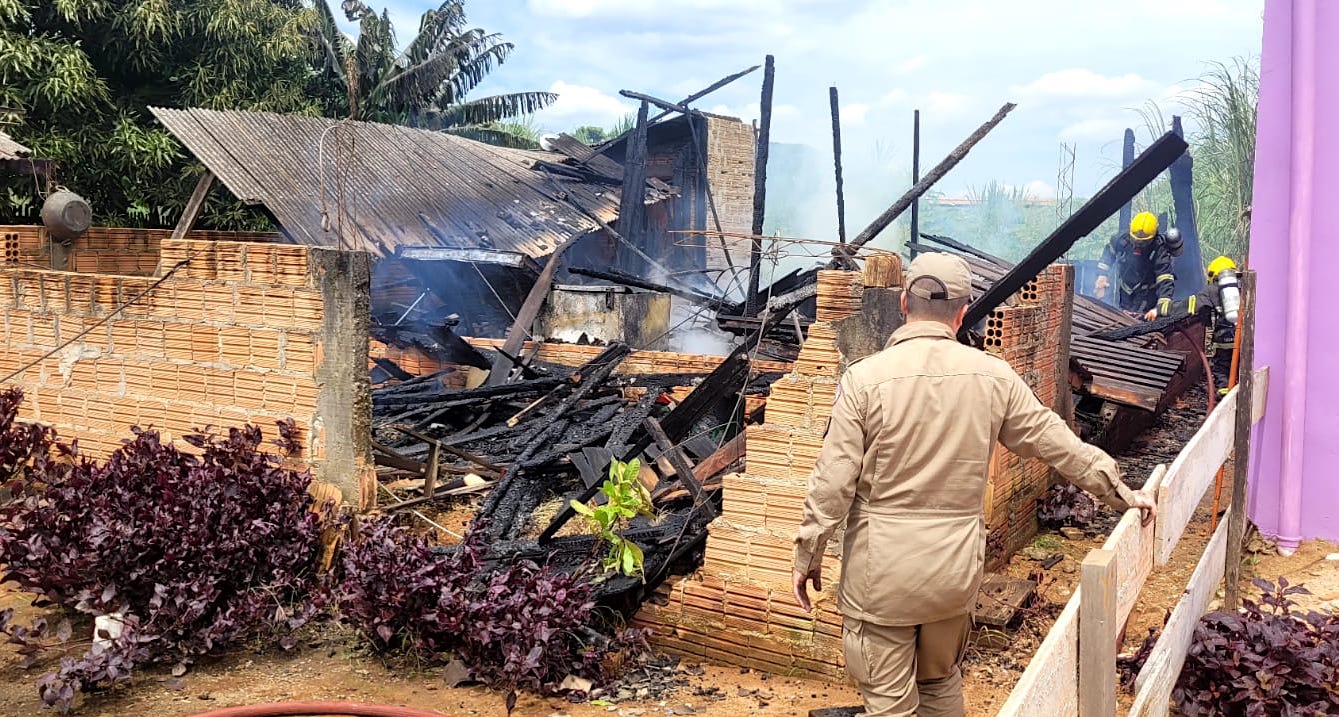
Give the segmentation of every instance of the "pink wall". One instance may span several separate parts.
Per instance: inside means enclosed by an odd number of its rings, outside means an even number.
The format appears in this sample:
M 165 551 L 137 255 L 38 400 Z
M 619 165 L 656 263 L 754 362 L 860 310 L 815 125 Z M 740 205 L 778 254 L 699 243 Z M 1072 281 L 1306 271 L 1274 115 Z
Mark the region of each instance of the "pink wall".
M 1281 548 L 1292 549 L 1302 540 L 1317 537 L 1339 539 L 1339 326 L 1335 288 L 1339 266 L 1339 41 L 1339 0 L 1266 0 L 1250 255 L 1250 264 L 1258 273 L 1256 366 L 1272 366 L 1266 416 L 1254 435 L 1249 503 L 1250 516 L 1265 534 L 1277 537 Z

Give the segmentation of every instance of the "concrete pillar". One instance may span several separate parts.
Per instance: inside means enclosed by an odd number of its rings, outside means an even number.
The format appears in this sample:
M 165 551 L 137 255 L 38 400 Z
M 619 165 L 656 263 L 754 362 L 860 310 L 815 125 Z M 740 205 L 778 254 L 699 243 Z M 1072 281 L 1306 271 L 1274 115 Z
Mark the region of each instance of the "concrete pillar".
M 317 478 L 339 487 L 345 504 L 352 504 L 362 512 L 375 506 L 376 477 L 371 447 L 371 387 L 367 363 L 370 319 L 370 257 L 367 253 L 314 248 L 310 250 L 309 271 L 314 284 L 322 294 L 324 307 L 323 324 L 317 340 L 315 373 L 318 390 L 317 411 L 312 433 Z

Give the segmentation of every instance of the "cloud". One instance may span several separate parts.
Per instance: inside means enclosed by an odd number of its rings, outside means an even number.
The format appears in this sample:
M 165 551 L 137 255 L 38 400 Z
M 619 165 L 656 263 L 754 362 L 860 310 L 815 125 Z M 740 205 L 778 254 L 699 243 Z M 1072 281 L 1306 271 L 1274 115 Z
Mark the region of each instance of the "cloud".
M 1102 117 L 1081 120 L 1068 125 L 1060 130 L 1059 136 L 1062 141 L 1108 141 L 1121 136 L 1125 128 L 1132 123 L 1118 117 Z
M 861 103 L 853 103 L 840 106 L 840 118 L 843 125 L 863 125 L 870 108 L 869 105 Z
M 909 95 L 904 89 L 893 89 L 880 97 L 877 101 L 878 106 L 887 106 L 903 104 L 909 99 Z
M 927 64 L 928 56 L 924 54 L 918 54 L 894 66 L 894 73 L 900 75 L 908 75 L 914 73 L 922 68 Z
M 932 91 L 926 97 L 926 110 L 941 115 L 953 116 L 968 106 L 968 96 L 959 93 Z
M 1037 179 L 1029 182 L 1021 187 L 1026 196 L 1033 199 L 1054 199 L 1057 195 L 1056 188 L 1051 184 L 1041 179 Z
M 594 125 L 606 127 L 620 121 L 625 115 L 638 111 L 631 103 L 593 87 L 571 84 L 559 79 L 550 86 L 549 91 L 558 95 L 559 99 L 536 115 L 537 120 L 547 128 L 557 131 L 567 131 L 581 125 Z
M 1146 96 L 1157 88 L 1158 84 L 1145 79 L 1137 74 L 1131 73 L 1109 77 L 1085 68 L 1075 68 L 1048 73 L 1027 84 L 1014 87 L 1012 91 L 1020 97 L 1043 98 L 1091 98 L 1095 97 L 1110 98 L 1121 98 L 1135 96 Z

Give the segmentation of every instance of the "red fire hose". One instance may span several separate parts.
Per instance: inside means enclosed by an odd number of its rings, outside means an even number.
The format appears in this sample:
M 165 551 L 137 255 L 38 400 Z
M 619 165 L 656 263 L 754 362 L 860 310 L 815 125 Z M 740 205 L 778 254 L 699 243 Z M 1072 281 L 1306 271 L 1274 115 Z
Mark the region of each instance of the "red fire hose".
M 295 701 L 255 705 L 228 707 L 197 714 L 193 717 L 290 717 L 313 716 L 369 717 L 447 717 L 443 713 L 401 706 L 334 701 Z

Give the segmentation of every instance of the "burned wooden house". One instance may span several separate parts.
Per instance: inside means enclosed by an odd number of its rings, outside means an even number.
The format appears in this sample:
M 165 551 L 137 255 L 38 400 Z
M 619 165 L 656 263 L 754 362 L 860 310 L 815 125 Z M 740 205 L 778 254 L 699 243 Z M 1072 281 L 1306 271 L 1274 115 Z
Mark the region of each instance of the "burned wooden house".
M 749 241 L 718 239 L 709 244 L 689 231 L 708 228 L 746 233 L 752 205 L 753 130 L 736 119 L 694 113 L 675 115 L 593 149 L 566 135 L 544 143 L 548 150 L 518 150 L 489 145 L 444 133 L 382 124 L 252 112 L 154 108 L 155 116 L 239 199 L 270 214 L 286 240 L 300 245 L 365 250 L 376 258 L 372 294 L 374 321 L 385 327 L 419 328 L 455 324 L 458 335 L 500 338 L 516 320 L 539 276 L 556 284 L 546 313 L 536 317 L 540 332 L 562 339 L 620 339 L 642 348 L 666 330 L 670 300 L 571 271 L 580 268 L 609 269 L 677 287 L 688 296 L 723 297 L 748 261 Z

